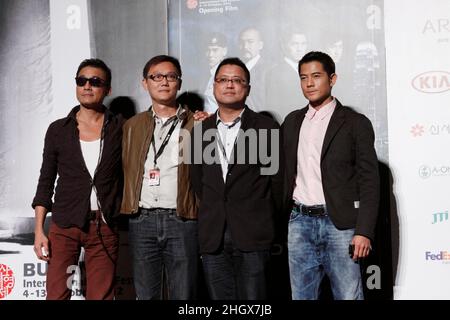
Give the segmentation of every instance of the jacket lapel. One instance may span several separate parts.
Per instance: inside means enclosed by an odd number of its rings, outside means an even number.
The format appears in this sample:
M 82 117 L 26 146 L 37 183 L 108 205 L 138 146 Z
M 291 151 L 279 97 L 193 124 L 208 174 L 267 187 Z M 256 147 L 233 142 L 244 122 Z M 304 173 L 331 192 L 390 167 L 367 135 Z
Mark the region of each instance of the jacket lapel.
M 323 159 L 330 145 L 330 144 L 334 137 L 345 121 L 345 118 L 344 109 L 338 100 L 336 98 L 336 107 L 332 115 L 327 129 L 325 135 L 321 153 L 321 160 Z
M 243 135 L 246 130 L 254 127 L 254 120 L 255 122 L 253 111 L 246 106 L 241 118 L 241 124 L 239 132 L 236 139 L 236 143 L 234 143 L 234 145 L 230 158 L 234 160 L 228 165 L 228 172 L 231 172 L 235 166 L 236 163 L 238 158 L 236 153 L 237 145 L 239 142 L 239 140 L 244 138 Z M 250 151 L 248 149 L 246 146 L 245 151 L 246 153 Z M 246 158 L 248 158 L 249 154 L 245 154 Z
M 219 154 L 217 154 L 217 152 L 221 152 L 220 147 L 218 143 L 217 114 L 217 112 L 201 124 L 204 126 L 203 131 L 202 129 L 203 134 L 208 130 L 213 129 L 211 130 L 215 130 L 215 135 L 214 140 L 206 142 L 207 141 L 203 142 L 203 146 L 202 151 L 208 144 L 209 146 L 212 142 L 215 145 L 212 156 L 215 158 L 213 159 L 219 159 Z M 220 182 L 223 186 L 224 182 L 222 176 L 222 171 L 220 161 L 219 162 L 212 164 L 213 174 Z
M 296 167 L 297 163 L 297 155 L 299 139 L 300 128 L 301 128 L 306 113 L 308 109 L 308 107 L 304 107 L 306 108 L 301 109 L 299 113 L 296 116 L 294 123 L 294 127 L 292 132 L 284 132 L 285 136 L 287 134 L 291 135 L 292 139 L 293 139 L 292 143 L 289 144 L 293 146 L 295 146 L 285 151 L 290 153 L 286 156 L 287 159 L 291 159 L 290 163 L 293 163 Z

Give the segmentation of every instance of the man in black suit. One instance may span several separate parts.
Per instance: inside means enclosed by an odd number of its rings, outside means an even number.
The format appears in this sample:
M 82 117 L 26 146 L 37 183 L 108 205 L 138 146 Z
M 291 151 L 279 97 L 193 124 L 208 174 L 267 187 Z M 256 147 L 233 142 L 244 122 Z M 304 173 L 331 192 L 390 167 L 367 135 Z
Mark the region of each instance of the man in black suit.
M 370 251 L 378 212 L 379 190 L 378 161 L 374 147 L 374 133 L 371 123 L 365 116 L 345 107 L 331 95 L 332 86 L 336 83 L 335 64 L 327 54 L 320 52 L 309 52 L 298 63 L 302 92 L 310 104 L 306 107 L 288 114 L 282 126 L 282 132 L 285 154 L 285 198 L 291 211 L 288 229 L 288 250 L 292 295 L 292 299 L 318 299 L 321 279 L 326 273 L 330 281 L 332 292 L 335 299 L 364 299 L 358 259 L 366 257 Z
M 267 299 L 266 276 L 271 246 L 274 236 L 274 214 L 282 202 L 282 185 L 279 159 L 280 143 L 278 125 L 270 118 L 257 114 L 246 106 L 245 102 L 250 90 L 250 72 L 239 58 L 227 58 L 220 63 L 215 73 L 214 94 L 219 107 L 217 112 L 193 130 L 193 165 L 191 179 L 195 192 L 200 199 L 198 222 L 199 226 L 199 241 L 207 288 L 212 299 Z

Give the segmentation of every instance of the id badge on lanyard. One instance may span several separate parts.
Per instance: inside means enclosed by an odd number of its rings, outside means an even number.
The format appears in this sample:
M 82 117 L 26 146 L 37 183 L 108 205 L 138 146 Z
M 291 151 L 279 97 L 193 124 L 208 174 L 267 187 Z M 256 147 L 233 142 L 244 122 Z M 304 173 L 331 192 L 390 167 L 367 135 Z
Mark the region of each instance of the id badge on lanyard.
M 160 184 L 160 170 L 157 166 L 157 160 L 160 156 L 164 150 L 169 141 L 170 138 L 178 122 L 178 120 L 174 120 L 173 124 L 165 138 L 161 146 L 158 151 L 157 153 L 156 151 L 155 142 L 153 136 L 151 143 L 155 154 L 154 163 L 154 168 L 149 170 L 148 175 L 148 186 L 159 186 Z
M 155 167 L 154 169 L 150 169 L 148 173 L 148 186 L 159 186 L 160 184 L 160 172 L 159 168 Z

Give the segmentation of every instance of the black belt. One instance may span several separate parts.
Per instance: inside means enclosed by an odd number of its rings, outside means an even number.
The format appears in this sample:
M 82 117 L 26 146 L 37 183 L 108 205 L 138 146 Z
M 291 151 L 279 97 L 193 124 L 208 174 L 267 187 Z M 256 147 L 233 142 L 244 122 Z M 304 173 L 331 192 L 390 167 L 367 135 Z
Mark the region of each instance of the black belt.
M 294 203 L 293 206 L 293 210 L 295 210 L 303 215 L 306 215 L 311 217 L 328 216 L 328 214 L 325 205 L 315 205 L 309 206 L 301 204 L 298 204 Z
M 176 214 L 176 209 L 160 208 L 145 208 L 139 207 L 139 213 L 142 214 L 152 214 L 161 213 Z

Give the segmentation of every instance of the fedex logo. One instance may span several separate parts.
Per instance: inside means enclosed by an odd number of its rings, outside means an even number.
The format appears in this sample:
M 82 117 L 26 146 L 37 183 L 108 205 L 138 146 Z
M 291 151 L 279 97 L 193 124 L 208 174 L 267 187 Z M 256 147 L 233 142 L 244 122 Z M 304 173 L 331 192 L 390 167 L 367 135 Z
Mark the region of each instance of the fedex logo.
M 450 252 L 444 251 L 440 251 L 439 253 L 435 254 L 429 251 L 426 251 L 425 254 L 425 258 L 427 261 L 430 260 L 436 260 L 441 261 L 450 260 Z

